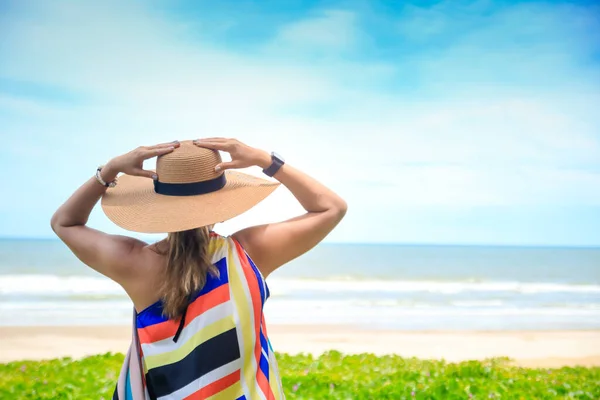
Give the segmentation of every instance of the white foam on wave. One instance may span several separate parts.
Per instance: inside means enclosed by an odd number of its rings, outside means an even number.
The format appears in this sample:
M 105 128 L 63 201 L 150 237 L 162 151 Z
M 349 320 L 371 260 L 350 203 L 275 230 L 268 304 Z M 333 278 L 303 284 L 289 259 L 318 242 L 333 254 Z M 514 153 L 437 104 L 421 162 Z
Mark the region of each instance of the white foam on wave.
M 109 309 L 132 310 L 133 306 L 131 300 L 105 300 L 103 301 L 92 302 L 82 301 L 30 301 L 8 302 L 0 302 L 0 311 L 12 310 L 19 311 L 37 312 L 60 311 L 72 311 L 81 310 L 93 312 L 100 312 Z
M 550 307 L 519 307 L 514 305 L 492 306 L 490 302 L 481 301 L 478 305 L 472 302 L 465 306 L 434 304 L 396 304 L 390 301 L 370 301 L 358 298 L 325 300 L 316 298 L 306 299 L 277 297 L 268 301 L 265 306 L 265 313 L 269 323 L 292 324 L 348 324 L 373 327 L 408 329 L 446 329 L 453 327 L 460 329 L 515 329 L 519 327 L 526 329 L 600 329 L 600 308 L 565 308 L 560 306 Z M 0 325 L 36 325 L 125 324 L 130 323 L 132 314 L 132 303 L 128 300 L 80 301 L 57 299 L 24 299 L 13 301 L 0 302 Z
M 265 304 L 265 310 L 268 314 L 295 315 L 305 314 L 309 315 L 316 314 L 330 315 L 334 319 L 338 315 L 378 314 L 397 317 L 416 316 L 473 316 L 529 315 L 533 316 L 552 315 L 600 317 L 600 308 L 580 308 L 576 309 L 561 307 L 517 307 L 508 305 L 503 307 L 492 307 L 484 305 L 464 307 L 420 304 L 416 305 L 392 305 L 385 302 L 371 302 L 351 300 L 289 299 L 279 298 L 270 300 Z M 131 312 L 133 306 L 129 300 L 108 300 L 99 302 L 73 301 L 40 301 L 0 302 L 0 313 L 8 311 L 39 314 L 54 313 L 86 312 L 91 314 L 109 312 Z
M 499 300 L 483 300 L 479 301 L 454 301 L 450 303 L 452 305 L 458 307 L 500 307 L 504 305 L 505 304 L 503 301 Z
M 56 296 L 91 295 L 125 295 L 124 290 L 116 283 L 108 278 L 100 277 L 72 276 L 38 275 L 0 275 L 0 295 L 33 295 Z
M 600 285 L 569 284 L 540 282 L 466 282 L 383 280 L 328 280 L 285 278 L 269 278 L 268 283 L 272 297 L 289 296 L 306 293 L 318 295 L 318 293 L 346 293 L 350 294 L 373 293 L 413 293 L 422 292 L 426 293 L 455 294 L 469 292 L 506 292 L 528 294 L 547 293 L 600 294 Z M 125 292 L 119 285 L 107 278 L 101 277 L 73 276 L 38 275 L 0 275 L 0 295 L 36 295 L 69 297 L 67 296 L 89 295 L 126 296 Z
M 403 293 L 424 292 L 446 294 L 453 294 L 465 292 L 511 292 L 528 294 L 543 293 L 600 293 L 600 285 L 584 285 L 538 282 L 457 282 L 423 281 L 379 280 L 350 280 L 339 281 L 308 279 L 289 279 L 274 278 L 267 280 L 273 296 L 289 295 L 299 291 L 312 292 L 327 292 L 331 293 L 342 292 L 382 292 Z

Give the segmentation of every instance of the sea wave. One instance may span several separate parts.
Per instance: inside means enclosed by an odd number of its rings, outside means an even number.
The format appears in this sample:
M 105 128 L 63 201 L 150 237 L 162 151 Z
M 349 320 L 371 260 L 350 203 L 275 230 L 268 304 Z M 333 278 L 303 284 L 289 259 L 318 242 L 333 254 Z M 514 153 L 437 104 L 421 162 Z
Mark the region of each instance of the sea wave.
M 126 295 L 123 289 L 116 283 L 108 278 L 100 277 L 70 276 L 40 275 L 0 275 L 0 295 L 34 295 L 55 296 L 62 297 L 76 295 L 107 295 L 111 296 L 118 295 Z
M 436 330 L 443 329 L 471 330 L 560 329 L 600 329 L 600 309 L 597 304 L 588 307 L 561 305 L 536 305 L 523 306 L 507 303 L 502 305 L 491 301 L 458 302 L 454 301 L 443 304 L 427 303 L 416 301 L 409 303 L 373 300 L 357 296 L 353 298 L 340 298 L 328 300 L 324 298 L 293 298 L 279 297 L 268 301 L 265 306 L 265 314 L 270 324 L 323 324 L 364 326 L 377 329 Z M 132 315 L 132 305 L 129 299 L 117 300 L 88 301 L 59 298 L 44 298 L 24 296 L 7 299 L 0 297 L 0 325 L 122 325 L 130 323 Z
M 594 318 L 600 317 L 600 309 L 594 308 L 583 308 L 571 309 L 558 306 L 554 307 L 520 307 L 512 305 L 505 305 L 501 307 L 491 307 L 482 305 L 478 307 L 457 307 L 450 305 L 444 306 L 440 305 L 402 306 L 391 307 L 380 304 L 369 304 L 365 302 L 360 302 L 337 300 L 332 301 L 314 300 L 280 300 L 266 303 L 265 310 L 266 314 L 287 314 L 294 315 L 304 313 L 311 315 L 320 314 L 333 316 L 340 315 L 376 315 L 391 317 L 403 317 L 442 316 L 446 317 L 457 316 L 469 317 L 484 316 L 567 316 L 578 316 Z
M 509 304 L 491 307 L 482 302 L 479 306 L 459 307 L 450 304 L 446 305 L 425 304 L 395 305 L 377 301 L 372 302 L 351 300 L 293 299 L 294 300 L 279 299 L 267 302 L 265 308 L 267 314 L 323 313 L 325 315 L 349 315 L 367 313 L 376 313 L 392 316 L 415 316 L 438 315 L 442 316 L 511 315 L 529 315 L 600 316 L 600 307 L 588 307 L 566 308 L 560 305 L 549 307 L 519 307 Z M 110 300 L 99 302 L 74 301 L 70 302 L 56 301 L 40 301 L 30 300 L 19 302 L 0 302 L 0 311 L 40 312 L 38 313 L 66 311 L 113 312 L 109 310 L 131 311 L 133 306 L 130 300 Z
M 495 282 L 491 281 L 483 282 L 458 282 L 422 280 L 418 281 L 398 280 L 326 281 L 311 279 L 292 279 L 272 278 L 268 283 L 272 296 L 279 296 L 291 294 L 299 291 L 310 292 L 379 292 L 411 293 L 418 292 L 424 292 L 446 294 L 454 294 L 466 292 L 508 292 L 528 294 L 543 293 L 600 293 L 600 285 L 594 285 L 541 282 L 523 282 L 513 281 Z
M 518 294 L 557 293 L 576 294 L 600 294 L 600 285 L 592 284 L 577 284 L 542 282 L 524 282 L 512 281 L 496 282 L 492 281 L 482 282 L 456 282 L 425 280 L 412 281 L 408 280 L 329 280 L 286 278 L 279 278 L 275 277 L 267 280 L 272 297 L 286 296 L 294 296 L 302 294 L 318 295 L 320 293 L 330 294 L 341 293 L 353 294 L 372 293 L 419 293 L 454 294 L 474 292 L 491 293 L 507 292 Z M 16 296 L 25 295 L 55 296 L 59 297 L 80 296 L 125 296 L 125 292 L 117 283 L 103 277 L 39 275 L 0 275 L 0 295 Z

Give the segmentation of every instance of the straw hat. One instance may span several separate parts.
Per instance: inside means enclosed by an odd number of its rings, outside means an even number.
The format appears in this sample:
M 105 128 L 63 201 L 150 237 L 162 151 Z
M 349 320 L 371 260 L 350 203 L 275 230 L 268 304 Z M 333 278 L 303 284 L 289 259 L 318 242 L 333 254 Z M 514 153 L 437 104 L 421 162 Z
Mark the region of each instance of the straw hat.
M 248 210 L 263 200 L 279 186 L 279 182 L 267 180 L 233 170 L 217 173 L 214 169 L 216 165 L 222 162 L 220 155 L 217 151 L 196 146 L 190 141 L 182 141 L 180 146 L 170 153 L 158 157 L 156 165 L 157 181 L 148 178 L 126 175 L 119 177 L 118 185 L 107 190 L 101 199 L 102 208 L 109 219 L 119 226 L 131 231 L 147 233 L 161 233 L 182 231 L 216 223 L 230 219 Z

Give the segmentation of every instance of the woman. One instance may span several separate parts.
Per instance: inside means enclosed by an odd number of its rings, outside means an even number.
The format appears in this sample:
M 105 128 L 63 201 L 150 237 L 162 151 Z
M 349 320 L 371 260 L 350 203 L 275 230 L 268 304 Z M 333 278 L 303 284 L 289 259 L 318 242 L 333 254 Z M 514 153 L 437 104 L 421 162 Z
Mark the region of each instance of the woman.
M 269 342 L 262 309 L 270 293 L 264 279 L 277 268 L 306 252 L 320 242 L 344 217 L 347 207 L 343 199 L 315 180 L 287 164 L 278 156 L 246 145 L 234 139 L 211 138 L 141 147 L 111 160 L 69 198 L 54 214 L 51 224 L 54 231 L 82 262 L 121 285 L 132 300 L 134 307 L 133 338 L 115 390 L 114 399 L 284 399 L 276 362 Z M 213 225 L 243 213 L 267 197 L 281 183 L 286 186 L 306 210 L 306 214 L 281 222 L 249 227 L 226 238 L 212 231 Z M 131 231 L 151 233 L 169 233 L 165 239 L 151 245 L 131 237 L 106 234 L 86 226 L 90 212 L 101 197 L 104 213 L 116 224 Z M 265 174 L 280 181 L 266 180 L 230 169 L 260 166 Z M 143 160 L 158 156 L 156 171 L 143 170 Z M 231 162 L 222 162 L 219 151 L 229 152 Z

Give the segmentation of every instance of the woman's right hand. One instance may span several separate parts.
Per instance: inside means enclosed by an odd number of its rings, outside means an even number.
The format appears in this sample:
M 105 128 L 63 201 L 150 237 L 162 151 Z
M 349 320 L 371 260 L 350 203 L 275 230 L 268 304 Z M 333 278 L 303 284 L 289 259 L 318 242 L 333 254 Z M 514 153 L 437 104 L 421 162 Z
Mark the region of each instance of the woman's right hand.
M 197 146 L 210 149 L 223 151 L 229 153 L 232 160 L 229 162 L 222 162 L 215 167 L 215 171 L 219 172 L 229 169 L 246 168 L 252 166 L 258 166 L 264 169 L 268 167 L 271 163 L 271 157 L 266 151 L 251 147 L 243 143 L 236 139 L 218 138 L 204 138 L 192 141 Z
M 102 176 L 105 181 L 110 181 L 114 179 L 118 173 L 124 173 L 128 175 L 138 176 L 157 179 L 156 172 L 143 169 L 143 162 L 148 159 L 169 153 L 181 145 L 178 141 L 149 146 L 141 146 L 125 154 L 115 157 L 108 162 L 102 170 Z

